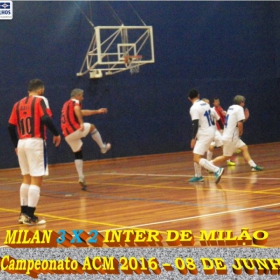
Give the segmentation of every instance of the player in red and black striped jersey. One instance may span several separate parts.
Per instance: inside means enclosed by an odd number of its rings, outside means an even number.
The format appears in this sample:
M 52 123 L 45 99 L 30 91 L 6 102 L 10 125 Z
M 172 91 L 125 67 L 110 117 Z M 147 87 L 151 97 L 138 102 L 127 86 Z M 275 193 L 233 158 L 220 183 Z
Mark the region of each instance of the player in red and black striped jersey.
M 53 133 L 53 141 L 56 147 L 60 144 L 61 138 L 51 119 L 51 111 L 49 107 L 48 100 L 43 96 L 45 88 L 43 82 L 38 79 L 30 80 L 28 87 L 28 96 L 15 103 L 9 119 L 9 133 L 18 156 L 19 163 L 23 177 L 23 181 L 20 188 L 20 193 L 21 213 L 19 219 L 19 223 L 23 223 L 29 225 L 38 224 L 36 225 L 45 224 L 45 220 L 40 220 L 34 213 L 39 200 L 41 187 L 44 175 L 48 175 L 48 172 L 46 158 L 46 147 L 45 143 L 46 135 L 46 127 Z
M 78 118 L 75 113 L 75 106 L 79 106 L 80 108 L 82 107 L 80 102 L 77 102 L 77 99 L 71 99 L 64 103 L 62 110 L 61 119 L 61 127 L 63 134 L 65 137 L 77 130 L 80 129 L 80 123 Z
M 62 109 L 61 114 L 61 128 L 66 141 L 71 148 L 75 156 L 75 165 L 79 178 L 79 183 L 82 187 L 82 191 L 87 189 L 83 172 L 83 160 L 82 147 L 83 143 L 81 138 L 85 137 L 90 133 L 93 140 L 97 143 L 100 148 L 101 153 L 105 154 L 111 147 L 111 143 L 103 143 L 101 136 L 95 125 L 88 123 L 84 123 L 83 118 L 85 116 L 108 113 L 106 108 L 101 108 L 97 110 L 86 110 L 82 109 L 83 93 L 84 93 L 82 89 L 77 89 L 72 90 L 71 95 L 70 94 L 71 99 L 65 102 Z

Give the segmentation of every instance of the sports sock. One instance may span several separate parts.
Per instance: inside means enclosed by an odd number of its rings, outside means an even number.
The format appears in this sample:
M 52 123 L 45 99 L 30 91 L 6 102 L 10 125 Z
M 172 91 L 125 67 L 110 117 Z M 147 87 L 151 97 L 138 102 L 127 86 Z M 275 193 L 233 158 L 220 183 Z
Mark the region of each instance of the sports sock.
M 75 162 L 74 160 L 76 168 L 79 178 L 82 177 L 84 177 L 83 172 L 83 160 L 81 159 L 75 159 Z
M 40 197 L 40 187 L 39 187 L 35 185 L 30 185 L 29 191 L 28 194 L 28 207 L 31 208 L 29 207 L 34 207 L 34 209 L 37 205 Z
M 27 214 L 27 210 L 28 206 L 26 204 L 25 206 L 21 206 L 21 213 L 26 214 Z
M 199 165 L 212 172 L 217 172 L 219 169 L 220 168 L 216 166 L 212 164 L 213 163 L 203 158 L 202 157 L 199 161 Z
M 194 163 L 195 177 L 201 177 L 201 166 L 199 164 L 195 163 Z
M 207 153 L 207 159 L 208 161 L 212 160 L 213 154 L 214 153 L 208 150 Z
M 253 160 L 252 159 L 247 163 L 252 167 L 253 167 L 257 166 Z
M 95 128 L 93 132 L 91 132 L 91 136 L 93 140 L 97 143 L 100 148 L 103 148 L 104 147 L 104 143 L 103 142 L 100 134 L 98 130 L 96 129 Z
M 26 213 L 26 208 L 28 204 L 28 194 L 30 185 L 28 184 L 22 183 L 20 187 L 20 199 L 21 211 L 22 213 Z
M 29 207 L 28 205 L 26 213 L 29 217 L 33 218 L 31 217 L 34 217 L 34 212 L 35 214 L 36 207 Z

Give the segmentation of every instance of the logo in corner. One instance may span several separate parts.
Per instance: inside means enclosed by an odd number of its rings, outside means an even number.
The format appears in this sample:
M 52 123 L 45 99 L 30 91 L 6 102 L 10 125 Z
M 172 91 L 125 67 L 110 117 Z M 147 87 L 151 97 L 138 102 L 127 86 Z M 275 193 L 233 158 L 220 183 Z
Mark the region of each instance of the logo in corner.
M 0 4 L 0 20 L 9 20 L 13 19 L 13 5 L 12 1 L 1 1 Z

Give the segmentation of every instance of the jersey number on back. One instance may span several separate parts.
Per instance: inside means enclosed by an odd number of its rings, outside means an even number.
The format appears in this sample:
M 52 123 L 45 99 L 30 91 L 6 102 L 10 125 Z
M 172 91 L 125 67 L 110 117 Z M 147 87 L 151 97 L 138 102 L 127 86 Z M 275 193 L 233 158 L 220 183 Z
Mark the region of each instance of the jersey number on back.
M 209 111 L 205 111 L 204 115 L 207 119 L 209 126 L 215 125 L 215 123 L 213 117 L 211 113 L 211 110 L 207 110 Z
M 31 134 L 32 130 L 32 117 L 25 117 L 27 118 L 22 118 L 19 123 L 20 130 L 22 135 Z

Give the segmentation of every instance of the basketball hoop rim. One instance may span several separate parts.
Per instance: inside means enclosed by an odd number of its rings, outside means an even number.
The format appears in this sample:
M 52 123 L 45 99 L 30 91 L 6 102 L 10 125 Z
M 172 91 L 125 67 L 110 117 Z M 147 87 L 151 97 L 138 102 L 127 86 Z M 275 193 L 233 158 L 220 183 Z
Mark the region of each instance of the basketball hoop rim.
M 127 55 L 129 56 L 124 56 L 124 63 L 127 64 L 129 59 L 136 60 L 141 60 L 143 56 L 141 55 Z

